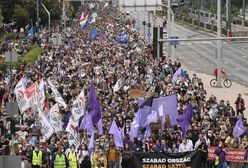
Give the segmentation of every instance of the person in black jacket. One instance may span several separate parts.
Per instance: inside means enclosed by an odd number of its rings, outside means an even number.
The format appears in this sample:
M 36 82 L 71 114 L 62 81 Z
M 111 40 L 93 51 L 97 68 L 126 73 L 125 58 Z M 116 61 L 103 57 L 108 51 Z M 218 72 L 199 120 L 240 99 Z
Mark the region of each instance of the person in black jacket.
M 207 168 L 208 166 L 208 162 L 207 164 L 208 158 L 208 147 L 204 138 L 203 138 L 200 145 L 199 145 L 197 149 L 201 151 L 201 158 L 202 164 L 202 168 Z

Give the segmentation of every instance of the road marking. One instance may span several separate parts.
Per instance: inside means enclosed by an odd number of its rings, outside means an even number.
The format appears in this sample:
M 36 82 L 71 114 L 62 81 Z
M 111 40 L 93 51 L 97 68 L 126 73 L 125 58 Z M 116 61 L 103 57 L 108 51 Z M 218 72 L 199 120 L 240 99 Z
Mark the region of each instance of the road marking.
M 188 45 L 189 45 L 193 44 L 189 42 Z
M 246 58 L 248 57 L 245 55 L 241 57 Z
M 202 57 L 201 59 L 204 60 L 206 59 Z
M 240 70 L 237 66 L 235 69 L 239 71 Z
M 225 61 L 224 64 L 229 64 L 229 63 Z

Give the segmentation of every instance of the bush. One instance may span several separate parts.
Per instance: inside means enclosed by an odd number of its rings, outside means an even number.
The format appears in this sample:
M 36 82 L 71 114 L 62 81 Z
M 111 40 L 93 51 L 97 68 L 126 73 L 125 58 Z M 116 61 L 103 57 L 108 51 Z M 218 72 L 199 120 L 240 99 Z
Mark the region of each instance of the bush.
M 26 63 L 33 65 L 34 65 L 37 59 L 41 54 L 42 50 L 39 46 L 35 45 L 31 45 L 29 46 L 28 47 L 28 52 L 21 57 L 18 61 L 10 63 L 11 62 L 4 62 L 0 63 L 0 69 L 1 71 L 5 71 L 7 67 L 12 65 L 14 69 L 15 68 L 18 69 L 21 64 L 28 64 Z

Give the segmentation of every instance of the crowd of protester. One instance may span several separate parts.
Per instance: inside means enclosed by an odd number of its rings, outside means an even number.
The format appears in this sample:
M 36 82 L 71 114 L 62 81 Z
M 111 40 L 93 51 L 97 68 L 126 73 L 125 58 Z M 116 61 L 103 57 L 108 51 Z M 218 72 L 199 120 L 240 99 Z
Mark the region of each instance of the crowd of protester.
M 1 110 L 0 117 L 0 155 L 19 155 L 23 157 L 23 167 L 60 167 L 75 167 L 110 168 L 121 167 L 125 168 L 129 166 L 129 160 L 133 152 L 139 151 L 144 152 L 156 152 L 177 153 L 197 150 L 201 150 L 205 153 L 202 158 L 207 168 L 214 164 L 208 160 L 207 152 L 209 146 L 217 147 L 216 154 L 220 154 L 219 159 L 223 168 L 226 163 L 224 148 L 231 148 L 247 149 L 248 141 L 246 132 L 239 138 L 232 136 L 232 130 L 237 120 L 242 116 L 245 127 L 247 126 L 247 119 L 242 115 L 245 111 L 245 102 L 239 93 L 236 103 L 231 105 L 229 100 L 217 100 L 214 94 L 208 97 L 202 81 L 196 74 L 190 75 L 185 71 L 186 79 L 180 77 L 172 83 L 172 76 L 181 66 L 180 60 L 172 60 L 167 57 L 153 57 L 151 45 L 145 41 L 130 20 L 124 18 L 122 13 L 110 5 L 99 4 L 90 9 L 88 5 L 84 5 L 78 15 L 83 11 L 90 13 L 96 10 L 98 14 L 96 22 L 91 24 L 85 29 L 80 29 L 77 18 L 70 25 L 67 33 L 63 33 L 59 27 L 53 27 L 52 32 L 60 34 L 63 40 L 61 46 L 54 46 L 49 40 L 41 36 L 44 42 L 42 55 L 38 59 L 34 66 L 23 65 L 23 68 L 18 70 L 10 80 L 6 81 L 4 75 L 1 76 L 0 91 Z M 31 109 L 25 112 L 21 112 L 17 115 L 11 116 L 6 112 L 6 103 L 15 101 L 14 87 L 24 75 L 27 79 L 28 85 L 42 78 L 51 80 L 64 99 L 68 107 L 60 107 L 60 112 L 62 116 L 63 125 L 64 129 L 71 114 L 72 103 L 84 87 L 86 100 L 89 95 L 90 82 L 94 80 L 97 96 L 102 107 L 103 129 L 103 135 L 95 137 L 95 146 L 92 153 L 88 152 L 89 139 L 82 130 L 78 130 L 79 138 L 77 145 L 70 145 L 65 131 L 54 134 L 46 142 L 42 137 L 41 133 L 35 122 L 35 118 Z M 182 132 L 180 126 L 168 123 L 161 129 L 161 118 L 157 123 L 151 124 L 151 132 L 148 140 L 143 139 L 144 130 L 141 129 L 138 137 L 131 140 L 129 135 L 130 125 L 138 109 L 137 98 L 131 97 L 132 89 L 139 89 L 145 91 L 145 98 L 166 96 L 176 94 L 178 102 L 178 113 L 182 115 L 187 104 L 191 103 L 193 107 L 193 116 L 186 136 L 182 139 Z M 123 148 L 115 147 L 113 136 L 107 133 L 114 118 L 119 128 L 125 127 L 124 143 Z M 51 90 L 46 89 L 46 100 L 48 108 L 55 104 L 55 100 L 51 95 Z M 113 88 L 118 79 L 124 79 L 123 85 L 120 90 L 114 93 Z M 123 32 L 128 33 L 128 42 L 118 41 L 117 36 Z M 97 28 L 97 38 L 92 40 L 89 33 L 93 26 Z M 101 32 L 105 35 L 99 39 Z

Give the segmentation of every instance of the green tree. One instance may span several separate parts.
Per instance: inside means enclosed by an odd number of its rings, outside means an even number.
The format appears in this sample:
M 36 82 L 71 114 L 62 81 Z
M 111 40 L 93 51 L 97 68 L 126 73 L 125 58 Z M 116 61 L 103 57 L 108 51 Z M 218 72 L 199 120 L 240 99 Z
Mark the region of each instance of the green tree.
M 17 23 L 17 27 L 18 29 L 22 27 L 25 27 L 29 22 L 30 15 L 29 14 L 27 10 L 24 10 L 26 9 L 21 7 L 23 6 L 21 6 L 17 4 L 16 3 L 14 10 L 13 18 L 16 23 Z

